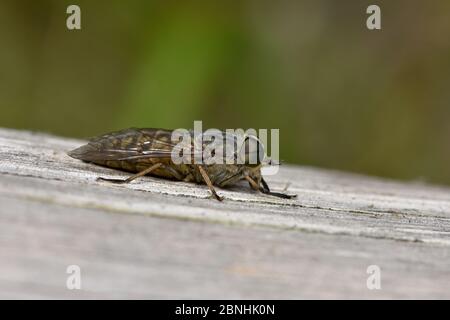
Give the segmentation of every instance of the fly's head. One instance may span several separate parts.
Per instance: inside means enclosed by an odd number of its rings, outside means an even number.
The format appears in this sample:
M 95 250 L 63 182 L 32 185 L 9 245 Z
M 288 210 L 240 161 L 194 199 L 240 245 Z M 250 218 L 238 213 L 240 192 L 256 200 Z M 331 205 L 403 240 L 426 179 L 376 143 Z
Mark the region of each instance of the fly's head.
M 271 166 L 279 166 L 280 162 L 271 158 L 267 156 L 264 145 L 256 136 L 252 135 L 246 135 L 242 141 L 241 145 L 237 154 L 238 162 L 239 163 L 244 165 L 246 173 L 255 181 L 259 183 L 262 179 L 261 170 L 262 167 Z
M 263 144 L 256 136 L 250 135 L 244 136 L 244 138 L 238 153 L 239 163 L 244 164 L 247 174 L 259 185 L 262 177 L 261 174 L 261 168 L 268 160 L 265 153 L 265 149 Z
M 260 167 L 263 163 L 265 159 L 265 151 L 264 146 L 257 137 L 252 135 L 248 135 L 244 137 L 244 138 L 238 152 L 238 163 L 242 164 L 249 168 L 256 168 Z

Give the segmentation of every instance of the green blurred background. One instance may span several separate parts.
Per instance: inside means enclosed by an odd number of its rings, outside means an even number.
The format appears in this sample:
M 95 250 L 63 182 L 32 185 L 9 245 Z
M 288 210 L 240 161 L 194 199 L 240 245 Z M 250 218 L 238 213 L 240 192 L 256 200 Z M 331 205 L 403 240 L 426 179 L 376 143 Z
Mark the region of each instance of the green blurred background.
M 335 1 L 331 0 L 281 1 L 257 0 L 247 1 L 10 1 L 0 0 L 0 126 L 43 131 L 71 137 L 87 137 L 130 126 L 175 128 L 192 126 L 194 120 L 203 120 L 205 128 L 280 128 L 281 158 L 287 162 L 359 172 L 402 179 L 424 180 L 450 185 L 450 88 L 450 1 L 399 0 L 395 1 Z M 366 27 L 366 7 L 371 4 L 379 4 L 382 11 L 382 31 L 369 31 Z M 69 4 L 78 4 L 81 8 L 82 30 L 70 31 L 66 28 L 66 9 Z

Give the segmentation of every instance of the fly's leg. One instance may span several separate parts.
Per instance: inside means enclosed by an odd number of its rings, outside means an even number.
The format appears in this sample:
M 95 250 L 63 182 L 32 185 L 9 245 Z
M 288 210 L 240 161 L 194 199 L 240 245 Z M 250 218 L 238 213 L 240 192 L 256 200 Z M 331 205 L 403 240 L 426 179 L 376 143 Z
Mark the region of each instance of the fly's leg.
M 260 186 L 249 176 L 245 176 L 244 178 L 248 181 L 252 189 L 256 190 L 256 191 L 260 190 Z
M 97 180 L 98 181 L 104 181 L 121 184 L 128 183 L 134 180 L 135 179 L 145 175 L 162 166 L 162 163 L 157 163 L 136 174 L 131 176 L 126 179 L 114 179 L 98 177 Z
M 199 171 L 214 197 L 218 200 L 221 201 L 223 200 L 223 197 L 219 196 L 215 190 L 213 185 L 207 173 L 203 167 L 199 165 L 198 167 Z
M 262 186 L 259 187 L 259 189 L 262 193 L 274 196 L 285 199 L 290 199 L 298 197 L 296 196 L 298 195 L 287 194 L 276 192 L 272 192 L 269 187 L 265 180 L 262 177 L 261 182 Z M 256 184 L 249 176 L 248 178 L 250 179 Z M 250 182 L 247 178 L 246 179 Z

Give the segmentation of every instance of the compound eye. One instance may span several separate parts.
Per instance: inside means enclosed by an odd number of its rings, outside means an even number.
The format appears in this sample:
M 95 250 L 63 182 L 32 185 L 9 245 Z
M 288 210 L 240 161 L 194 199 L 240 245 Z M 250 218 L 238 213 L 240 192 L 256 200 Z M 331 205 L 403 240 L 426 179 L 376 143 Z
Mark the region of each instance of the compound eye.
M 245 164 L 250 165 L 256 165 L 260 164 L 263 160 L 265 155 L 264 147 L 262 143 L 254 136 L 249 136 L 245 138 L 244 146 L 245 148 Z

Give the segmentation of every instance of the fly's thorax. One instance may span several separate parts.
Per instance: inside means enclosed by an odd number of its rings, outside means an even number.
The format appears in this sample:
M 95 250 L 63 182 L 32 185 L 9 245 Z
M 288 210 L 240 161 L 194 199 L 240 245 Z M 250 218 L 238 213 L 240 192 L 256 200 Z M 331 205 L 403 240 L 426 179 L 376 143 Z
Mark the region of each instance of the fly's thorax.
M 243 134 L 241 135 L 229 134 L 222 132 L 221 135 L 211 136 L 203 136 L 204 140 L 202 146 L 201 151 L 196 153 L 201 153 L 203 157 L 203 163 L 207 165 L 218 164 L 228 164 L 243 165 L 251 167 L 257 167 L 262 163 L 265 157 L 265 153 L 264 146 L 256 136 Z
M 216 164 L 212 164 L 214 165 L 204 166 L 204 167 L 213 184 L 222 187 L 230 186 L 235 184 L 241 180 L 245 178 L 245 176 L 249 176 L 259 184 L 261 177 L 261 173 L 260 166 L 254 167 L 250 167 L 246 165 L 236 165 Z M 203 179 L 197 169 L 196 178 L 197 182 L 201 183 Z
M 211 165 L 204 165 L 203 167 L 208 175 L 210 179 L 213 184 L 222 187 L 234 184 L 243 178 L 245 167 L 237 165 L 215 164 Z M 193 166 L 195 173 L 194 171 L 195 180 L 199 183 L 203 183 L 203 179 L 196 165 Z

